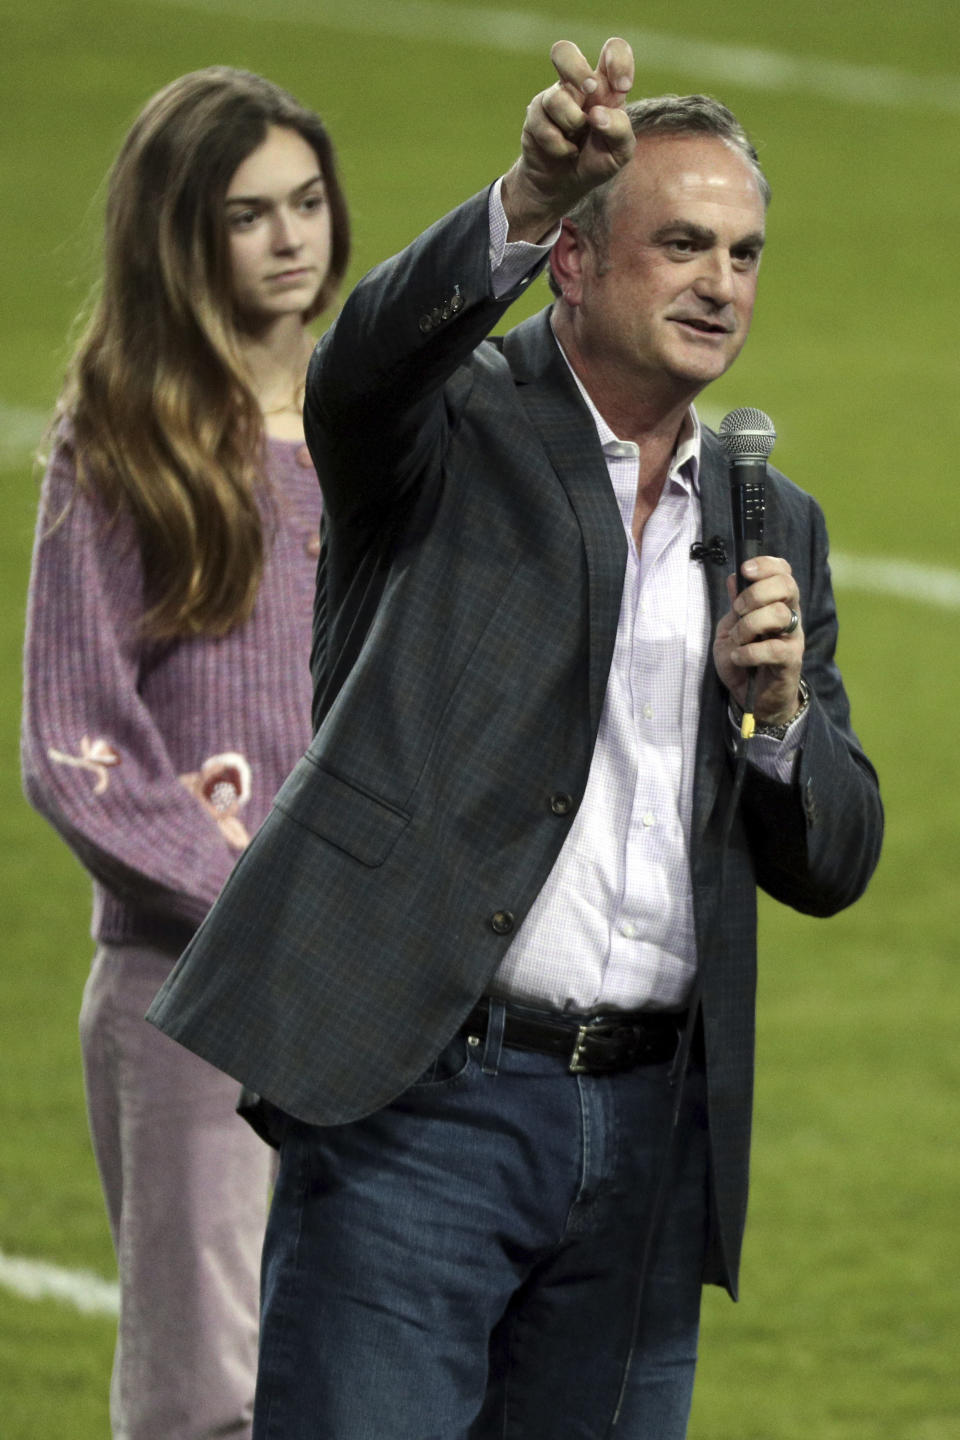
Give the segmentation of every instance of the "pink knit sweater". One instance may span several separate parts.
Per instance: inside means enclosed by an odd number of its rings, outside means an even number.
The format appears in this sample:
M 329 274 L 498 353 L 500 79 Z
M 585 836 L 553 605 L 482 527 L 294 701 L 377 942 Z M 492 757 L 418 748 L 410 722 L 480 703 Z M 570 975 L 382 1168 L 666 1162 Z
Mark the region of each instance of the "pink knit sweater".
M 211 905 L 245 843 L 264 817 L 275 792 L 310 740 L 309 651 L 321 497 L 308 452 L 300 442 L 270 440 L 267 447 L 266 566 L 251 621 L 223 638 L 146 642 L 137 630 L 145 602 L 139 552 L 129 522 L 109 523 L 97 501 L 74 486 L 73 456 L 64 444 L 57 446 L 44 481 L 28 599 L 22 751 L 24 789 L 29 800 L 56 828 L 94 878 L 93 935 L 109 942 L 185 942 Z

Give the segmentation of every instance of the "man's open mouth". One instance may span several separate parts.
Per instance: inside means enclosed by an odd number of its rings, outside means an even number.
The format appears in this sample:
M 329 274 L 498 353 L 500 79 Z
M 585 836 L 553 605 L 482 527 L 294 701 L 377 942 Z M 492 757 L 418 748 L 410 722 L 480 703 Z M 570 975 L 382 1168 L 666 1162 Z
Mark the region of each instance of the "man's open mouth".
M 710 335 L 724 335 L 729 333 L 729 328 L 721 323 L 697 317 L 675 317 L 676 322 L 694 329 L 702 333 Z

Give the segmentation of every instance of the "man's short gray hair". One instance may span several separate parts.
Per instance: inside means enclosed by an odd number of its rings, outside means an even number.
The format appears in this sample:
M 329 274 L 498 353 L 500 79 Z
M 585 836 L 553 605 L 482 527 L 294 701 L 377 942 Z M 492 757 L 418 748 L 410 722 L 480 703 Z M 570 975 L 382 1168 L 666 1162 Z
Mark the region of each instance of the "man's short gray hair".
M 754 173 L 764 206 L 768 206 L 771 198 L 771 188 L 761 166 L 756 149 L 736 117 L 724 104 L 713 97 L 701 94 L 682 96 L 671 94 L 632 102 L 625 107 L 634 134 L 638 139 L 647 135 L 706 136 L 723 140 L 742 156 Z M 619 178 L 623 173 L 622 169 L 615 177 L 587 193 L 569 213 L 568 217 L 591 242 L 601 257 L 605 256 L 609 240 L 610 224 L 609 200 Z M 561 292 L 551 273 L 547 272 L 550 288 L 557 297 Z

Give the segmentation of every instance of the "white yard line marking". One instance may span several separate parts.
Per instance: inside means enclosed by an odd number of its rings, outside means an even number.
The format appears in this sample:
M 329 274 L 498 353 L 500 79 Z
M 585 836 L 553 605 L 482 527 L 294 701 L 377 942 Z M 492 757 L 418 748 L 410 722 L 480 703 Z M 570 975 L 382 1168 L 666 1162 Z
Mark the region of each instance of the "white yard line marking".
M 960 114 L 960 77 L 945 74 L 917 75 L 893 66 L 856 64 L 812 55 L 796 55 L 764 48 L 628 28 L 623 32 L 632 45 L 641 67 L 696 77 L 697 85 L 728 84 L 750 89 L 813 95 L 841 103 Z M 150 0 L 192 10 L 270 22 L 285 21 L 327 29 L 546 56 L 553 41 L 569 32 L 586 53 L 597 53 L 609 32 L 579 18 L 555 19 L 532 13 L 479 6 L 446 5 L 435 0 L 350 0 L 350 4 L 322 4 L 315 0 Z
M 54 1299 L 66 1304 L 85 1314 L 116 1316 L 119 1310 L 119 1294 L 117 1285 L 86 1271 L 67 1269 L 44 1262 L 9 1256 L 0 1250 L 0 1285 L 23 1298 L 31 1300 Z
M 960 610 L 960 572 L 944 567 L 929 566 L 893 557 L 870 557 L 850 555 L 845 552 L 831 552 L 830 563 L 833 579 L 838 589 L 895 597 L 902 603 L 916 602 L 947 610 Z
M 40 443 L 50 419 L 51 412 L 32 407 L 13 405 L 0 402 L 0 465 L 16 465 L 29 460 Z

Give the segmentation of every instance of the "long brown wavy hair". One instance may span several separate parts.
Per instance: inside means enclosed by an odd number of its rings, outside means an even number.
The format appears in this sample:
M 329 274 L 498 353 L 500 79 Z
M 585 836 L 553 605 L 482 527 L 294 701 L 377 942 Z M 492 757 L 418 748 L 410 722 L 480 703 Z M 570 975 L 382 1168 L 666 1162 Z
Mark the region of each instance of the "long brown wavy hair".
M 95 489 L 112 512 L 131 512 L 142 552 L 147 600 L 143 632 L 157 638 L 200 634 L 221 635 L 250 616 L 262 572 L 266 539 L 256 493 L 261 482 L 264 435 L 261 411 L 245 377 L 234 313 L 224 197 L 237 167 L 264 141 L 270 124 L 297 131 L 317 154 L 331 215 L 331 255 L 328 275 L 305 320 L 315 317 L 331 302 L 345 273 L 349 252 L 349 220 L 329 137 L 320 119 L 271 82 L 248 72 L 212 66 L 174 80 L 149 101 L 130 131 L 109 175 L 102 280 L 90 319 L 70 365 L 57 408 L 76 453 L 78 483 Z

